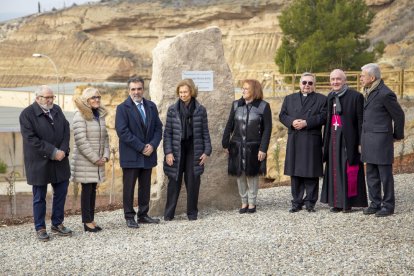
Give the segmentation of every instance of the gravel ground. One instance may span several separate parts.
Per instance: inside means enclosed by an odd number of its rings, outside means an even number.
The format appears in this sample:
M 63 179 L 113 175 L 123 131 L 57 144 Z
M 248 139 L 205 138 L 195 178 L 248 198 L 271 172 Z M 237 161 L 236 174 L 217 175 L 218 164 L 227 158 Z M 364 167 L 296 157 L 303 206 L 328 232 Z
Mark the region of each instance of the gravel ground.
M 197 221 L 188 221 L 185 216 L 181 215 L 171 222 L 162 222 L 158 225 L 143 225 L 138 229 L 128 229 L 124 223 L 122 210 L 98 213 L 96 219 L 105 230 L 98 233 L 86 233 L 82 231 L 81 218 L 77 216 L 68 217 L 64 223 L 75 231 L 73 237 L 52 236 L 51 241 L 45 243 L 37 241 L 32 224 L 0 228 L 0 275 L 43 274 L 117 275 L 122 274 L 151 275 L 204 275 L 208 274 L 223 275 L 303 275 L 325 274 L 332 275 L 414 275 L 414 196 L 412 187 L 414 174 L 396 175 L 396 214 L 385 219 L 362 215 L 361 209 L 351 213 L 331 213 L 326 205 L 317 204 L 317 213 L 310 213 L 303 211 L 293 214 L 287 213 L 290 206 L 290 187 L 279 187 L 260 190 L 258 198 L 258 213 L 238 215 L 237 210 L 226 211 L 202 210 Z

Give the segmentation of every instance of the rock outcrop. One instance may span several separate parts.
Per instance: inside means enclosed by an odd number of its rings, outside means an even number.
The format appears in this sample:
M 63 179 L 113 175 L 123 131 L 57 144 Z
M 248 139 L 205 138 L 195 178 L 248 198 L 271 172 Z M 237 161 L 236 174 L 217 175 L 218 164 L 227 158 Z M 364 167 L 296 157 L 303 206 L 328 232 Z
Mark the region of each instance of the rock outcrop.
M 213 91 L 204 92 L 200 91 L 196 99 L 205 106 L 208 114 L 210 133 L 213 151 L 207 162 L 204 173 L 201 178 L 201 184 L 199 200 L 199 208 L 212 207 L 222 209 L 235 208 L 239 202 L 239 198 L 235 179 L 227 175 L 227 154 L 222 150 L 221 141 L 222 136 L 234 96 L 233 80 L 230 69 L 225 59 L 221 39 L 222 35 L 220 29 L 216 27 L 212 27 L 199 31 L 194 31 L 181 34 L 176 37 L 160 41 L 153 51 L 153 72 L 150 85 L 150 91 L 151 99 L 158 105 L 161 121 L 165 123 L 168 107 L 177 101 L 175 89 L 177 84 L 182 78 L 182 71 L 213 71 Z M 168 178 L 163 173 L 163 165 L 164 153 L 161 145 L 158 152 L 157 180 L 152 189 L 153 197 L 151 203 L 151 213 L 161 215 L 165 207 Z M 185 211 L 186 195 L 183 183 L 179 201 L 177 208 L 177 213 Z

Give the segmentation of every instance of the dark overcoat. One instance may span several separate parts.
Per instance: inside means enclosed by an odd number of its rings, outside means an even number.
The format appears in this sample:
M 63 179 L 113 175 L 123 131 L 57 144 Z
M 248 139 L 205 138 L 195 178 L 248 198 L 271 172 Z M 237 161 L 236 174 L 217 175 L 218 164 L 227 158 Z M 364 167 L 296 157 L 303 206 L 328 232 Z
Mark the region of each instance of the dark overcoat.
M 358 150 L 360 143 L 361 132 L 363 117 L 363 112 L 364 98 L 362 94 L 352 89 L 348 89 L 343 96 L 339 99 L 341 104 L 343 117 L 341 115 L 342 131 L 345 139 L 345 143 L 348 161 L 350 165 L 357 165 L 360 161 L 360 154 Z M 332 108 L 335 98 L 335 92 L 331 92 L 328 96 L 327 101 L 328 104 L 327 109 L 327 123 L 324 129 L 323 149 L 324 159 L 323 157 L 325 163 L 328 159 L 329 149 L 329 144 L 331 132 Z
M 68 158 L 69 154 L 70 129 L 69 124 L 59 106 L 54 105 L 50 112 L 53 118 L 53 122 L 49 119 L 37 102 L 35 102 L 22 111 L 19 118 L 23 142 L 24 160 L 26 172 L 27 183 L 31 185 L 42 186 L 51 183 L 58 183 L 64 181 L 69 180 L 70 176 L 70 167 Z M 57 148 L 63 151 L 67 154 L 61 161 L 51 159 Z
M 166 175 L 177 180 L 179 171 L 178 170 L 181 158 L 181 142 L 182 128 L 179 109 L 179 99 L 175 104 L 171 105 L 168 110 L 163 139 L 163 146 L 165 155 L 172 153 L 175 159 L 175 160 L 172 166 L 167 165 L 164 157 L 164 171 Z M 205 107 L 200 104 L 196 99 L 195 101 L 195 107 L 193 115 L 193 134 L 194 156 L 193 165 L 194 163 L 194 175 L 197 176 L 201 175 L 204 171 L 204 165 L 200 165 L 200 158 L 203 153 L 209 156 L 211 154 L 212 150 L 211 142 L 209 133 L 207 113 Z
M 393 141 L 403 139 L 404 137 L 404 132 L 405 116 L 403 111 L 397 100 L 395 93 L 390 90 L 381 79 L 381 81 L 377 88 L 372 91 L 364 104 L 363 122 L 362 126 L 361 143 L 362 150 L 361 157 L 362 162 L 381 165 L 389 165 L 393 163 L 394 155 L 394 148 Z
M 286 150 L 286 154 L 284 172 L 285 175 L 304 177 L 319 177 L 323 175 L 322 156 L 322 127 L 326 122 L 327 111 L 326 102 L 327 97 L 321 94 L 315 92 L 308 94 L 307 99 L 302 106 L 300 91 L 285 97 L 279 116 L 280 122 L 288 128 L 288 138 Z M 301 119 L 306 120 L 307 126 L 300 130 L 295 130 L 292 125 L 293 121 L 297 119 Z
M 260 162 L 258 156 L 259 151 L 267 153 L 269 145 L 272 127 L 272 121 L 270 105 L 266 101 L 258 99 L 253 100 L 251 105 L 247 105 L 245 100 L 242 98 L 233 102 L 229 117 L 223 134 L 222 143 L 223 148 L 228 149 L 229 153 L 228 166 L 228 172 L 230 175 L 239 176 L 243 173 L 248 176 L 254 176 L 266 174 L 266 162 L 267 158 Z
M 119 146 L 120 164 L 122 168 L 138 168 L 149 169 L 157 165 L 157 150 L 156 150 L 160 143 L 162 135 L 162 124 L 160 120 L 157 108 L 155 104 L 149 100 L 143 99 L 143 104 L 146 115 L 146 122 L 144 123 L 136 105 L 129 96 L 124 102 L 117 106 L 115 122 L 116 131 L 119 138 Z M 149 156 L 145 156 L 142 152 L 144 149 L 146 144 L 150 144 L 154 149 L 153 153 Z

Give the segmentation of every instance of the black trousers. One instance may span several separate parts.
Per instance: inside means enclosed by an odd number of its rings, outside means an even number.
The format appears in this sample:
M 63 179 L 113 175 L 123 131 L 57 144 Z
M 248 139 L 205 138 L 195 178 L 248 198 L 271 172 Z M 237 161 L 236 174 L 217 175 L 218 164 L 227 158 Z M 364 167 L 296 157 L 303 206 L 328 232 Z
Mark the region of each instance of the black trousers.
M 123 201 L 124 215 L 125 219 L 132 219 L 135 217 L 136 213 L 133 207 L 135 186 L 138 178 L 138 218 L 142 217 L 147 216 L 149 209 L 150 195 L 151 181 L 151 177 L 152 169 L 134 168 L 123 168 Z
M 96 193 L 97 183 L 81 183 L 82 188 L 81 193 L 81 204 L 82 222 L 85 223 L 90 223 L 95 220 L 94 219 L 94 215 L 96 198 Z
M 194 149 L 193 145 L 192 140 L 186 140 L 181 142 L 181 152 L 178 176 L 177 180 L 169 176 L 169 180 L 167 192 L 167 200 L 164 215 L 165 218 L 174 218 L 175 211 L 181 188 L 182 180 L 184 174 L 184 179 L 185 185 L 187 192 L 187 215 L 189 219 L 196 219 L 198 214 L 198 201 L 200 185 L 200 176 L 194 176 Z
M 369 197 L 371 202 L 370 206 L 374 208 L 384 208 L 391 211 L 394 211 L 395 205 L 394 182 L 392 171 L 392 165 L 379 165 L 367 163 L 366 166 L 366 174 Z M 384 197 L 381 196 L 381 185 L 382 185 Z
M 293 207 L 302 207 L 304 204 L 307 208 L 314 207 L 318 199 L 319 183 L 319 177 L 313 178 L 301 177 L 295 176 L 291 176 L 291 191 L 293 199 L 292 204 Z M 304 197 L 305 190 L 307 195 Z

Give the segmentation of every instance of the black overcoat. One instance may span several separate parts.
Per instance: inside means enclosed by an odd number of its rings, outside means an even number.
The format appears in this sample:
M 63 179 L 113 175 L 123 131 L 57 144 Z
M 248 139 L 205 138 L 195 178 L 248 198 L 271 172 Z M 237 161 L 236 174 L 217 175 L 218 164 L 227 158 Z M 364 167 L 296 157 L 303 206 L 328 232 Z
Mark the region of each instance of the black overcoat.
M 321 94 L 315 92 L 308 94 L 307 99 L 302 106 L 300 91 L 285 97 L 279 116 L 280 122 L 288 128 L 288 138 L 286 150 L 286 155 L 284 173 L 286 175 L 304 177 L 319 177 L 323 175 L 322 156 L 322 127 L 326 122 L 327 111 L 326 102 L 327 97 Z M 297 119 L 303 119 L 307 121 L 307 126 L 300 130 L 295 130 L 292 125 L 292 122 Z
M 163 146 L 165 155 L 172 153 L 175 159 L 172 166 L 167 165 L 164 156 L 164 173 L 168 176 L 176 180 L 178 179 L 179 170 L 178 170 L 181 158 L 181 142 L 182 128 L 179 109 L 179 99 L 175 104 L 171 105 L 168 110 L 167 115 L 163 138 Z M 211 154 L 212 150 L 211 142 L 209 133 L 208 124 L 207 112 L 204 106 L 203 106 L 195 99 L 195 107 L 193 115 L 193 134 L 194 156 L 193 165 L 194 163 L 194 175 L 197 176 L 201 175 L 204 171 L 204 165 L 200 165 L 200 158 L 203 153 L 209 156 Z
M 362 162 L 381 165 L 389 165 L 393 163 L 394 155 L 394 147 L 393 143 L 394 139 L 399 140 L 404 138 L 404 132 L 405 116 L 403 111 L 397 100 L 395 93 L 390 90 L 381 79 L 381 81 L 377 88 L 372 91 L 364 104 L 363 122 L 362 126 L 361 143 L 362 150 L 361 157 Z
M 35 102 L 22 111 L 19 118 L 23 143 L 24 159 L 27 181 L 29 185 L 41 186 L 50 183 L 57 183 L 70 179 L 70 167 L 68 158 L 69 154 L 70 129 L 69 124 L 59 106 L 54 105 L 50 112 L 53 118 L 53 123 L 51 123 L 37 102 Z M 53 154 L 56 148 L 66 152 L 65 158 L 60 161 L 55 160 L 51 160 Z
M 340 116 L 342 124 L 342 131 L 344 135 L 347 155 L 348 161 L 350 165 L 357 165 L 360 161 L 360 154 L 358 150 L 360 143 L 361 132 L 363 117 L 363 112 L 364 98 L 362 94 L 352 89 L 348 89 L 340 99 L 342 109 L 342 113 L 345 116 Z M 327 119 L 327 123 L 324 129 L 323 149 L 324 157 L 324 162 L 328 161 L 329 147 L 329 143 L 331 131 L 332 107 L 335 99 L 334 94 L 336 93 L 332 92 L 328 95 L 327 101 L 328 105 Z

